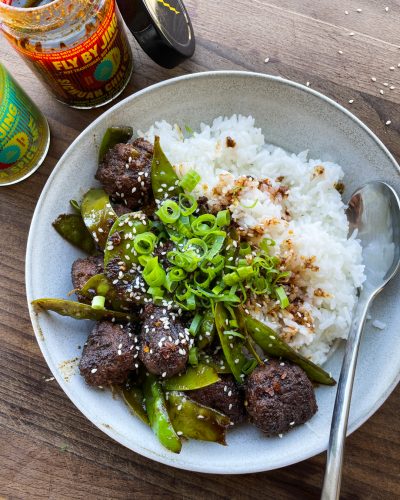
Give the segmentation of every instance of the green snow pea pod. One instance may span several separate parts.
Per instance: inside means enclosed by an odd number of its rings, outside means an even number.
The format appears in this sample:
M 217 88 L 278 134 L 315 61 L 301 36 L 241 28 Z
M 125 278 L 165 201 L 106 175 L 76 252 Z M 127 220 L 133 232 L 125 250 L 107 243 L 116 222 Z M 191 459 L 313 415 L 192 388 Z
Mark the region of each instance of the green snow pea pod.
M 200 350 L 204 348 L 212 343 L 215 335 L 216 330 L 214 316 L 212 310 L 208 310 L 204 315 L 200 328 L 197 345 Z
M 143 212 L 139 211 L 122 215 L 114 223 L 109 232 L 105 250 L 105 256 L 104 261 L 105 267 L 111 260 L 116 259 L 125 263 L 127 269 L 131 268 L 132 264 L 138 263 L 138 255 L 134 247 L 134 241 L 136 236 L 149 230 L 149 222 L 146 216 Z
M 132 138 L 133 134 L 133 128 L 125 126 L 120 126 L 116 127 L 111 127 L 107 129 L 103 137 L 99 152 L 99 163 L 103 160 L 106 153 L 113 147 L 117 144 L 122 143 L 126 143 Z
M 186 372 L 181 375 L 177 375 L 170 378 L 163 383 L 166 390 L 182 391 L 199 389 L 210 385 L 218 381 L 219 379 L 217 372 L 211 367 L 203 364 L 199 364 L 196 366 L 187 368 Z
M 165 155 L 160 144 L 160 138 L 156 135 L 154 142 L 154 152 L 151 170 L 151 177 L 153 194 L 156 201 L 163 201 L 166 193 L 168 198 L 171 198 L 177 196 L 184 191 L 182 189 L 179 185 L 179 179 L 173 167 Z
M 300 366 L 306 373 L 310 379 L 315 382 L 327 385 L 335 385 L 336 381 L 326 372 L 320 367 L 309 360 L 297 352 L 282 340 L 276 332 L 261 322 L 239 310 L 238 313 L 242 318 L 246 326 L 248 332 L 254 340 L 263 350 L 266 354 L 275 357 L 280 357 L 288 360 Z
M 129 309 L 132 305 L 132 303 L 126 302 L 121 299 L 117 294 L 115 289 L 113 286 L 104 274 L 98 274 L 91 277 L 78 292 L 81 296 L 82 295 L 88 299 L 92 300 L 94 296 L 98 295 L 106 297 L 106 304 L 112 308 L 112 309 L 117 311 Z
M 96 249 L 92 236 L 88 231 L 84 223 L 80 214 L 73 213 L 75 214 L 60 214 L 53 223 L 53 226 L 60 235 L 70 243 L 89 254 L 93 254 Z
M 215 322 L 221 345 L 225 358 L 229 367 L 237 382 L 242 384 L 243 378 L 242 369 L 247 360 L 242 351 L 243 347 L 243 340 L 236 335 L 224 334 L 232 329 L 229 325 L 229 318 L 228 313 L 223 303 L 218 302 L 215 307 Z
M 90 189 L 84 196 L 81 205 L 81 211 L 83 220 L 88 230 L 101 249 L 104 249 L 106 244 L 109 232 L 114 223 L 118 217 L 111 205 L 109 197 L 103 189 Z
M 145 424 L 150 425 L 150 423 L 146 411 L 144 400 L 143 392 L 141 388 L 137 386 L 124 386 L 122 389 L 122 395 L 125 402 L 133 413 L 135 415 L 141 419 Z
M 62 299 L 46 298 L 33 300 L 31 303 L 34 308 L 43 310 L 52 311 L 63 316 L 68 316 L 80 320 L 92 320 L 96 321 L 107 320 L 115 320 L 121 322 L 128 322 L 135 318 L 131 314 L 104 309 L 94 309 L 90 305 L 72 301 Z
M 161 444 L 169 450 L 175 453 L 180 453 L 182 445 L 180 438 L 175 431 L 170 419 L 167 409 L 163 391 L 161 385 L 153 375 L 150 374 L 144 378 L 143 391 L 145 399 L 145 403 L 147 414 L 151 427 Z
M 230 424 L 230 419 L 223 414 L 213 409 L 198 403 L 190 399 L 183 393 L 175 391 L 168 392 L 168 411 L 174 428 L 185 437 L 200 440 L 215 442 L 226 446 L 226 431 Z

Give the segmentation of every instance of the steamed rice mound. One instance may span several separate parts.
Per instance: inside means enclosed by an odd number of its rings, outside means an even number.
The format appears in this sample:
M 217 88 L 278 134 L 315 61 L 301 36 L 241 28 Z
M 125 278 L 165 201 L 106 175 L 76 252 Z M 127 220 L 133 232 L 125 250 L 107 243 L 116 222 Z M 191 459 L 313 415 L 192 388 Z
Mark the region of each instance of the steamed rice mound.
M 254 241 L 267 237 L 272 238 L 276 243 L 272 250 L 282 259 L 282 267 L 292 272 L 290 280 L 290 306 L 283 311 L 274 300 L 260 298 L 246 305 L 253 315 L 274 329 L 293 347 L 319 364 L 324 362 L 335 339 L 347 338 L 353 308 L 356 302 L 356 291 L 365 279 L 360 244 L 354 234 L 348 239 L 348 224 L 345 214 L 345 206 L 339 193 L 344 173 L 338 164 L 307 158 L 307 153 L 291 154 L 278 147 L 266 144 L 261 129 L 255 127 L 254 118 L 234 115 L 230 118 L 216 117 L 211 126 L 202 124 L 199 132 L 184 134 L 180 128 L 164 121 L 155 123 L 146 133 L 137 132 L 151 142 L 156 134 L 160 136 L 162 148 L 180 177 L 192 169 L 199 173 L 201 180 L 193 193 L 197 197 L 206 196 L 212 209 L 229 208 L 241 232 Z

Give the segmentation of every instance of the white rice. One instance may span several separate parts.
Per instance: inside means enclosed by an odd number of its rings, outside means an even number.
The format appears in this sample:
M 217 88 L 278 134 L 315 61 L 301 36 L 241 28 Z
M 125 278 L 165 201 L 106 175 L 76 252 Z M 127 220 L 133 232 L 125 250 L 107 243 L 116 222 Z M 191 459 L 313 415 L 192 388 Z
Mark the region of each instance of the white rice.
M 290 154 L 282 149 L 266 143 L 261 129 L 255 127 L 254 118 L 234 115 L 230 118 L 217 117 L 211 125 L 202 124 L 198 133 L 190 134 L 164 121 L 158 122 L 143 135 L 152 142 L 155 134 L 160 136 L 162 148 L 180 176 L 192 169 L 201 174 L 201 181 L 194 192 L 196 196 L 206 196 L 216 209 L 225 202 L 238 182 L 244 184 L 243 188 L 234 190 L 236 199 L 229 206 L 234 220 L 246 231 L 257 228 L 258 237 L 262 234 L 276 240 L 275 252 L 286 259 L 286 267 L 296 274 L 296 281 L 303 304 L 294 315 L 285 310 L 278 314 L 272 310 L 275 304 L 270 300 L 250 305 L 253 314 L 280 333 L 282 337 L 303 354 L 320 364 L 325 361 L 334 340 L 347 337 L 353 308 L 356 301 L 356 290 L 365 279 L 360 245 L 354 234 L 348 239 L 348 225 L 345 213 L 345 206 L 336 187 L 343 177 L 343 170 L 339 165 L 306 158 L 308 153 Z M 234 147 L 227 147 L 227 136 L 234 140 Z M 242 176 L 252 176 L 254 180 L 246 179 Z

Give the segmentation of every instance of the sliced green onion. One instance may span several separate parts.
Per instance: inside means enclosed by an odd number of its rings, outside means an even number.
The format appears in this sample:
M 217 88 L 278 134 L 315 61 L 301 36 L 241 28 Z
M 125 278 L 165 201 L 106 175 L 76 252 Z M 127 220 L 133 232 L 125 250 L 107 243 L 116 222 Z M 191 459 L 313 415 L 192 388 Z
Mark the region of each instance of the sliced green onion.
M 192 250 L 186 251 L 184 254 L 176 250 L 174 251 L 168 252 L 167 257 L 170 262 L 174 265 L 183 269 L 188 272 L 192 272 L 197 269 L 200 259 L 196 252 Z
M 210 259 L 219 254 L 224 244 L 226 237 L 226 232 L 222 231 L 214 231 L 205 236 L 205 240 L 207 244 L 210 248 L 207 254 L 208 258 Z
M 217 255 L 211 259 L 207 255 L 205 259 L 203 259 L 202 263 L 201 261 L 200 268 L 203 272 L 213 276 L 214 277 L 215 276 L 223 269 L 225 261 L 223 256 L 221 255 Z
M 70 200 L 70 204 L 80 215 L 81 211 L 81 208 L 79 204 L 76 200 L 72 199 Z
M 194 317 L 189 328 L 189 332 L 191 335 L 196 336 L 199 330 L 203 317 L 202 315 L 198 313 Z
M 207 243 L 203 240 L 199 238 L 190 238 L 184 248 L 184 251 L 193 250 L 197 254 L 199 258 L 203 258 L 207 252 L 208 248 Z M 201 249 L 201 253 L 197 252 L 196 249 Z
M 198 360 L 197 349 L 196 347 L 192 347 L 189 351 L 189 355 L 188 360 L 189 364 L 193 366 L 197 366 L 198 364 Z
M 91 305 L 92 308 L 97 310 L 101 310 L 105 309 L 105 297 L 103 296 L 98 295 L 94 297 L 93 297 Z
M 257 361 L 254 359 L 249 359 L 242 367 L 242 373 L 246 375 L 250 375 L 258 365 Z
M 196 172 L 193 170 L 188 171 L 183 177 L 180 182 L 180 186 L 186 191 L 191 192 L 197 185 L 200 181 L 201 180 L 201 176 Z
M 181 212 L 179 205 L 175 201 L 171 200 L 167 200 L 162 203 L 160 208 L 156 212 L 156 213 L 163 223 L 167 224 L 172 224 L 178 220 L 180 216 Z
M 139 264 L 144 267 L 150 259 L 154 258 L 153 257 L 149 255 L 142 255 L 138 257 Z
M 224 275 L 223 280 L 226 285 L 231 286 L 235 285 L 235 284 L 239 283 L 240 279 L 237 273 L 238 272 L 235 272 L 231 273 Z
M 148 294 L 152 295 L 154 299 L 162 299 L 164 295 L 164 290 L 160 287 L 149 287 L 147 291 L 148 293 Z
M 216 217 L 211 214 L 204 214 L 195 219 L 192 223 L 192 230 L 196 236 L 204 236 L 208 234 L 216 229 Z
M 181 193 L 179 196 L 179 205 L 181 210 L 181 214 L 184 216 L 188 216 L 194 213 L 198 207 L 198 204 L 196 200 L 192 195 Z
M 242 281 L 254 275 L 254 271 L 252 266 L 245 266 L 241 267 L 238 267 L 237 269 L 237 273 Z
M 138 254 L 142 254 L 147 255 L 153 252 L 157 238 L 153 233 L 149 232 L 144 232 L 146 233 L 139 234 L 135 236 L 133 243 L 134 248 Z
M 270 246 L 275 246 L 275 241 L 270 238 L 265 238 L 259 243 L 259 247 L 261 250 L 268 251 Z
M 229 210 L 223 210 L 219 212 L 218 213 L 216 217 L 216 222 L 218 227 L 228 226 L 230 223 L 231 218 Z
M 143 277 L 147 284 L 151 287 L 159 287 L 163 285 L 165 281 L 166 277 L 165 271 L 158 261 L 158 257 L 153 257 L 147 261 L 142 273 Z
M 284 309 L 289 306 L 289 300 L 283 287 L 281 286 L 275 289 L 275 293 L 280 303 L 282 309 Z
M 197 270 L 194 275 L 194 284 L 201 288 L 207 288 L 214 277 L 200 270 Z
M 259 200 L 257 199 L 250 205 L 244 205 L 241 201 L 240 203 L 241 207 L 245 208 L 246 209 L 251 209 L 253 208 L 258 204 Z
M 181 215 L 179 219 L 175 222 L 175 226 L 177 233 L 184 237 L 190 237 L 192 236 L 191 225 L 189 216 L 187 216 Z
M 242 242 L 244 243 L 240 243 L 239 254 L 240 256 L 244 256 L 250 254 L 251 254 L 251 247 L 249 243 L 247 242 Z

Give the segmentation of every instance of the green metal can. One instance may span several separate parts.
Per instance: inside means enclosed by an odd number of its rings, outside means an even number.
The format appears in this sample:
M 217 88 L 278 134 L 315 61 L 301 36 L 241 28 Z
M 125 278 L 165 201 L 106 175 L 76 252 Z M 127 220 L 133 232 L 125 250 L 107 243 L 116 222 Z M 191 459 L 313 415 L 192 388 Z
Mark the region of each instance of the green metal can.
M 23 180 L 33 173 L 42 163 L 48 151 L 50 140 L 50 134 L 47 121 L 41 112 L 7 71 L 0 62 L 0 186 L 13 184 Z

